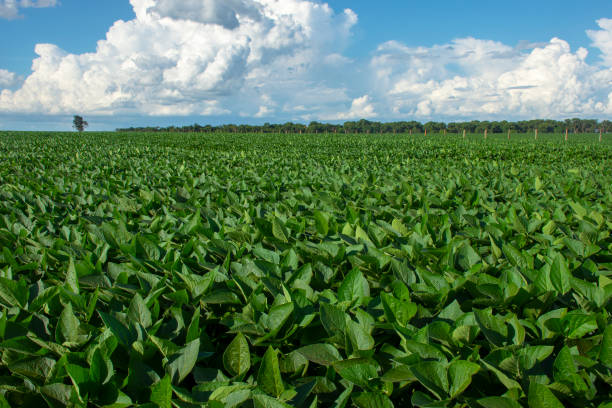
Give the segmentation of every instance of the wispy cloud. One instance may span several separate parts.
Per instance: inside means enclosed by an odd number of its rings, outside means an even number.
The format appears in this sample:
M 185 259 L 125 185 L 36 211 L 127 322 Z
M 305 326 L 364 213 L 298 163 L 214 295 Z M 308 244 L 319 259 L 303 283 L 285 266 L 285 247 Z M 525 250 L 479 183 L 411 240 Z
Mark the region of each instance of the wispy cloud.
M 52 7 L 57 5 L 57 0 L 0 0 L 0 18 L 9 19 L 14 19 L 20 17 L 19 12 L 20 8 L 39 8 Z

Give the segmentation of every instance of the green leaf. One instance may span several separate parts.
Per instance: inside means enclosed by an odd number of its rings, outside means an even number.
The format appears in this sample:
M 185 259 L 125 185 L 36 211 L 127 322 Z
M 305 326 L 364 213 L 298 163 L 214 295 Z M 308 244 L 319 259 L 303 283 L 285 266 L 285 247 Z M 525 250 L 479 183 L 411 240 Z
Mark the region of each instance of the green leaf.
M 567 314 L 562 320 L 565 335 L 570 339 L 578 339 L 593 331 L 598 329 L 597 322 L 593 316 L 585 314 L 581 312 L 575 311 Z
M 251 365 L 249 346 L 245 337 L 242 333 L 238 333 L 238 334 L 225 350 L 223 354 L 223 363 L 226 370 L 233 376 L 237 376 L 245 374 L 249 369 Z
M 92 387 L 89 378 L 89 371 L 85 368 L 75 364 L 67 364 L 65 368 L 67 373 L 71 380 L 74 386 L 78 396 L 80 400 L 85 402 L 88 394 Z
M 405 365 L 400 365 L 393 368 L 388 371 L 383 375 L 382 380 L 388 382 L 413 382 L 418 380 L 414 375 L 410 367 Z
M 79 331 L 80 323 L 78 319 L 75 315 L 71 303 L 67 303 L 59 317 L 58 325 L 56 329 L 56 341 L 61 344 L 68 343 L 77 343 L 79 339 Z
M 528 399 L 528 403 L 530 408 L 563 408 L 563 405 L 548 388 L 544 385 L 532 381 L 529 386 Z
M 329 215 L 323 212 L 316 210 L 315 210 L 313 214 L 314 215 L 316 228 L 318 233 L 323 236 L 327 236 L 327 235 L 329 231 Z
M 22 308 L 26 307 L 28 296 L 28 291 L 24 280 L 16 281 L 0 277 L 0 299 L 8 308 L 17 306 Z
M 170 376 L 166 374 L 166 376 L 151 387 L 151 392 L 150 401 L 156 404 L 161 408 L 172 408 L 172 381 Z
M 426 344 L 422 343 L 412 340 L 405 340 L 404 343 L 406 349 L 412 353 L 417 355 L 423 359 L 435 359 L 441 362 L 446 363 L 447 359 L 445 355 L 436 347 L 430 344 Z
M 418 310 L 416 304 L 409 301 L 401 301 L 386 293 L 381 293 L 381 298 L 386 318 L 389 323 L 396 323 L 403 327 L 405 327 Z
M 465 391 L 471 383 L 473 375 L 475 375 L 480 369 L 479 365 L 468 361 L 460 360 L 456 360 L 451 363 L 448 368 L 448 374 L 451 386 L 450 385 L 449 393 L 452 400 Z
M 458 265 L 462 270 L 467 271 L 471 269 L 475 265 L 481 261 L 481 257 L 468 243 L 464 243 L 459 249 L 456 254 L 456 261 Z
M 342 359 L 339 352 L 333 345 L 327 344 L 310 344 L 312 345 L 305 346 L 295 350 L 302 355 L 308 360 L 317 364 L 327 366 L 331 365 L 337 361 Z
M 394 406 L 392 402 L 389 397 L 384 394 L 377 392 L 365 392 L 356 395 L 352 400 L 356 407 L 361 408 L 393 408 Z
M 360 351 L 371 350 L 375 345 L 375 341 L 373 337 L 365 330 L 363 326 L 356 322 L 348 318 L 347 323 L 347 328 L 346 332 L 349 339 L 350 340 L 354 350 L 362 350 Z
M 410 401 L 413 406 L 424 408 L 444 408 L 448 406 L 451 400 L 433 400 L 429 395 L 419 391 L 415 391 L 412 396 Z
M 273 398 L 263 394 L 258 394 L 253 397 L 254 408 L 292 408 L 291 406 L 275 398 Z
M 167 371 L 170 375 L 174 384 L 180 384 L 191 372 L 196 363 L 198 357 L 200 345 L 200 339 L 196 339 L 186 344 L 186 346 L 174 354 L 169 357 L 169 362 L 166 368 Z
M 295 307 L 293 303 L 289 302 L 271 308 L 267 316 L 262 317 L 261 321 L 265 327 L 269 330 L 268 334 L 256 340 L 252 345 L 258 345 L 275 337 L 292 315 Z
M 518 402 L 508 398 L 502 397 L 493 396 L 489 397 L 482 398 L 477 401 L 479 405 L 483 406 L 485 408 L 521 408 L 521 406 Z
M 288 243 L 288 233 L 287 231 L 278 218 L 274 218 L 272 222 L 272 232 L 274 237 L 280 241 L 284 243 Z
M 277 352 L 270 346 L 265 353 L 260 366 L 257 378 L 258 386 L 266 393 L 275 397 L 279 397 L 284 390 L 284 388 L 281 376 Z
M 599 359 L 603 365 L 611 369 L 612 369 L 612 325 L 608 325 L 605 330 L 601 344 L 599 354 Z
M 46 382 L 47 378 L 54 368 L 56 364 L 56 361 L 47 357 L 28 357 L 8 364 L 8 368 L 12 374 L 17 374 L 31 379 L 35 379 L 42 382 Z
M 334 368 L 341 377 L 362 388 L 369 389 L 372 380 L 378 378 L 378 371 L 377 366 L 372 363 L 372 361 L 365 359 L 350 359 L 348 360 L 344 360 L 338 361 L 333 364 Z
M 99 347 L 94 350 L 91 359 L 89 375 L 92 382 L 97 385 L 103 385 L 107 383 L 112 378 L 113 372 L 113 365 L 111 359 L 103 355 Z
M 571 290 L 571 274 L 568 268 L 565 258 L 560 254 L 556 254 L 551 269 L 550 274 L 550 278 L 554 288 L 562 294 L 565 294 Z
M 148 328 L 152 324 L 152 320 L 151 313 L 145 303 L 140 294 L 136 293 L 132 299 L 128 311 L 128 316 L 131 321 L 137 322 L 141 324 L 144 328 Z
M 72 292 L 77 295 L 80 293 L 80 289 L 79 285 L 78 278 L 73 258 L 71 256 L 69 263 L 66 274 L 65 287 Z
M 584 381 L 577 373 L 577 369 L 572 355 L 570 349 L 566 346 L 564 346 L 557 356 L 553 366 L 553 373 L 555 381 L 567 385 L 575 392 L 584 392 L 588 390 L 588 388 Z
M 449 387 L 447 375 L 447 370 L 444 364 L 436 361 L 425 361 L 411 366 L 414 375 L 420 383 L 433 393 L 438 399 L 443 399 L 448 393 Z
M 323 326 L 330 336 L 339 335 L 344 336 L 346 328 L 347 314 L 338 307 L 336 306 L 325 303 L 322 303 L 320 307 L 320 316 L 321 322 Z
M 187 330 L 186 342 L 188 343 L 196 339 L 200 338 L 201 332 L 199 327 L 200 315 L 200 309 L 201 308 L 197 307 L 192 315 L 192 319 Z
M 510 244 L 504 243 L 502 247 L 502 251 L 510 263 L 515 266 L 521 270 L 527 269 L 528 265 L 524 257 L 519 250 Z
M 124 325 L 117 319 L 113 316 L 100 311 L 98 312 L 106 327 L 108 327 L 115 336 L 124 347 L 130 348 L 132 344 L 136 339 L 132 332 Z
M 356 301 L 356 303 L 360 305 L 364 303 L 366 298 L 370 296 L 370 289 L 367 281 L 361 271 L 357 268 L 353 268 L 344 279 L 338 290 L 338 299 L 341 301 L 346 301 L 351 302 Z
M 491 309 L 486 310 L 474 310 L 474 315 L 479 326 L 488 341 L 497 347 L 505 346 L 508 342 L 508 334 L 509 336 L 508 327 L 503 318 L 493 315 Z

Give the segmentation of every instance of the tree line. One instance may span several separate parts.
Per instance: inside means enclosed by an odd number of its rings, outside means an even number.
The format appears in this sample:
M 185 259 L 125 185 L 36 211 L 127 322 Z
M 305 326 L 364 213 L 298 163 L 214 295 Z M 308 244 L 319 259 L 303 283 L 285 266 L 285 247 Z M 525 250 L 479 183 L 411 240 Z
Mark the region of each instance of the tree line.
M 140 127 L 118 128 L 117 131 L 124 132 L 136 131 L 141 132 L 194 132 L 253 133 L 381 133 L 439 133 L 462 133 L 465 129 L 466 133 L 483 133 L 485 130 L 490 133 L 527 133 L 537 130 L 542 133 L 561 133 L 567 131 L 571 133 L 591 133 L 603 131 L 605 133 L 612 130 L 612 122 L 608 120 L 584 119 L 574 118 L 562 121 L 541 119 L 521 121 L 486 121 L 452 122 L 448 123 L 431 121 L 426 123 L 414 121 L 379 122 L 362 119 L 358 121 L 348 121 L 341 124 L 322 123 L 313 121 L 308 124 L 293 123 L 275 124 L 266 123 L 262 125 L 232 124 L 226 124 L 217 126 L 196 124 L 179 127 L 175 126 L 163 127 Z

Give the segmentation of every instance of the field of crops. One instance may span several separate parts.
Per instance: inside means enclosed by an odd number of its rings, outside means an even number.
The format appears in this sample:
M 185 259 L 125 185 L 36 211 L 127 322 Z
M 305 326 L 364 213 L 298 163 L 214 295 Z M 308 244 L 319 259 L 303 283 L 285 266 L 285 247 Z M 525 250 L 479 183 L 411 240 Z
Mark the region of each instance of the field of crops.
M 612 143 L 593 135 L 573 136 L 565 143 L 560 135 L 489 137 L 378 135 L 286 135 L 66 133 L 0 133 L 0 407 L 302 407 L 349 407 L 612 408 Z

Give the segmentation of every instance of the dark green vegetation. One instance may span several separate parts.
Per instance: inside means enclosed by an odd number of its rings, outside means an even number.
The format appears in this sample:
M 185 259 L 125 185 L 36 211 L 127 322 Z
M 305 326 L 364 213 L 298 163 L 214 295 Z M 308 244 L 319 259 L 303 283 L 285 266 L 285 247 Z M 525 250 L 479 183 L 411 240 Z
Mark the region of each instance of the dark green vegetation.
M 266 123 L 260 126 L 240 124 L 228 124 L 217 126 L 207 125 L 203 126 L 196 124 L 179 127 L 173 126 L 166 128 L 155 127 L 118 129 L 119 131 L 180 132 L 188 132 L 207 133 L 214 132 L 237 133 L 348 133 L 374 134 L 387 133 L 399 134 L 404 133 L 415 134 L 427 132 L 431 135 L 433 133 L 451 133 L 460 134 L 465 130 L 466 132 L 483 134 L 486 130 L 490 133 L 533 133 L 536 129 L 541 133 L 562 133 L 566 131 L 573 134 L 584 133 L 605 133 L 612 130 L 612 123 L 608 120 L 599 121 L 592 119 L 583 119 L 575 118 L 562 121 L 538 119 L 514 122 L 502 121 L 479 121 L 446 123 L 442 122 L 431 122 L 423 123 L 415 121 L 383 122 L 378 122 L 362 119 L 358 121 L 348 121 L 341 124 L 332 124 L 313 121 L 307 125 L 289 122 L 282 124 L 274 124 Z
M 168 134 L 46 134 L 0 133 L 0 406 L 213 407 L 485 407 L 610 407 L 612 372 L 612 154 L 612 144 L 590 135 L 563 142 L 561 136 L 506 138 L 395 136 L 252 136 Z

